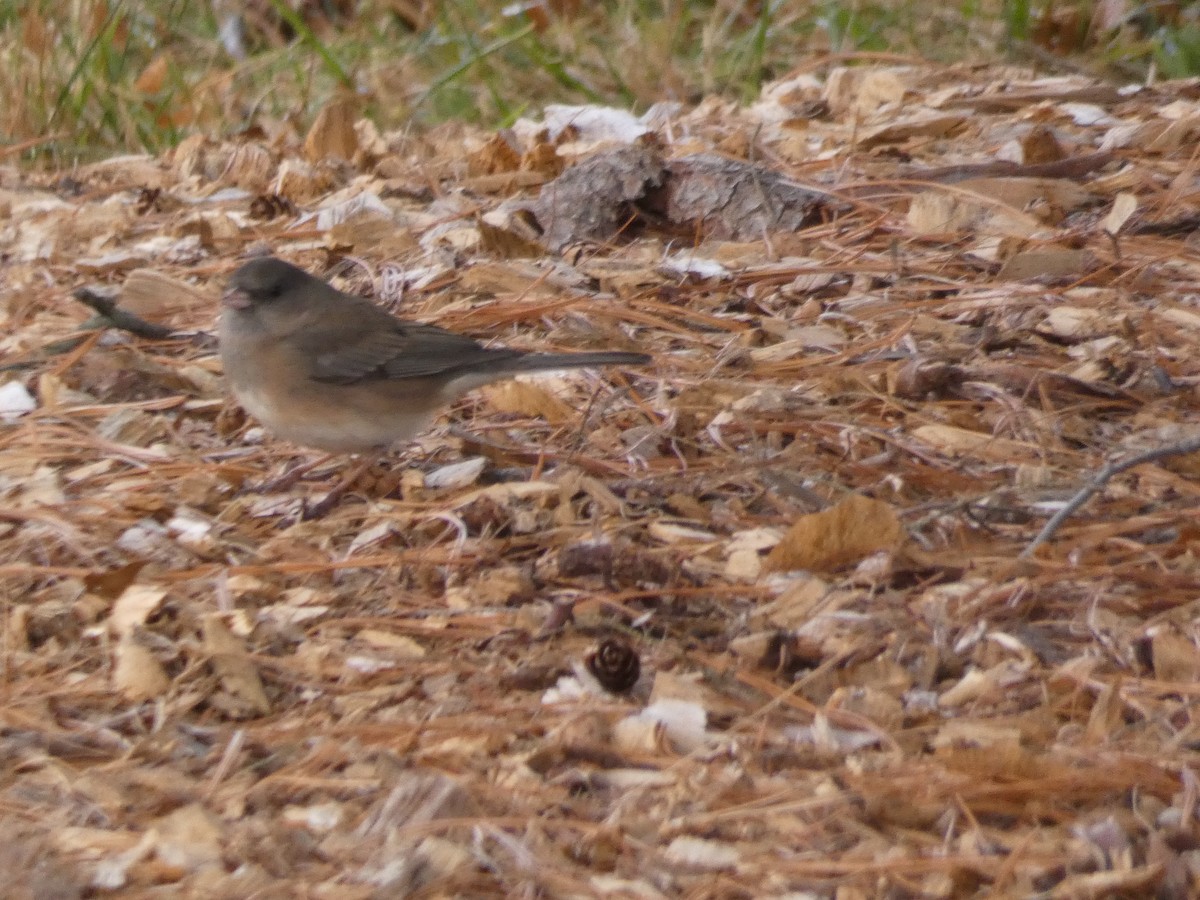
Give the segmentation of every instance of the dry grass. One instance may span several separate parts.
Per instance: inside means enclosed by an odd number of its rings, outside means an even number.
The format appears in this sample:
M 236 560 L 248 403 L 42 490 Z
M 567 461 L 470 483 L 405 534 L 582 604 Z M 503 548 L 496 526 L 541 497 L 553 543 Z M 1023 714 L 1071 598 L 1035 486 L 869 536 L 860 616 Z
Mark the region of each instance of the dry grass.
M 1043 13 L 1000 0 L 932 6 L 889 0 L 870 3 L 647 2 L 518 4 L 497 3 L 286 2 L 271 0 L 229 5 L 181 0 L 146 5 L 100 0 L 17 3 L 0 1 L 0 90 L 6 98 L 0 121 L 9 156 L 56 169 L 123 151 L 161 152 L 189 134 L 229 135 L 260 126 L 274 134 L 306 129 L 317 109 L 337 91 L 354 95 L 367 115 L 383 127 L 421 127 L 447 120 L 503 125 L 549 102 L 611 102 L 644 109 L 664 99 L 690 102 L 713 93 L 748 102 L 764 82 L 796 68 L 843 54 L 895 54 L 980 62 L 1016 53 L 1053 69 L 1082 66 L 1127 76 L 1153 62 L 1163 73 L 1177 77 L 1196 70 L 1196 25 L 1185 13 L 1106 6 L 1111 24 L 1095 25 L 1087 4 L 1057 4 Z

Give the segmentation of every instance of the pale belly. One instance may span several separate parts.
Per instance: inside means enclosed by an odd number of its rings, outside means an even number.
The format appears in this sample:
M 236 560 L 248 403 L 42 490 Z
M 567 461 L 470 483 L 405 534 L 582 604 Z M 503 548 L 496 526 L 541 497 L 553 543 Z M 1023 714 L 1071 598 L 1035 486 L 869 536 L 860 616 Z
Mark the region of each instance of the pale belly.
M 240 404 L 274 435 L 295 444 L 331 452 L 360 452 L 384 447 L 413 439 L 428 427 L 436 417 L 436 409 L 397 412 L 391 403 L 386 411 L 365 408 L 353 402 L 355 392 L 341 392 L 336 388 L 320 386 L 304 396 L 293 395 L 284 403 L 270 403 L 256 390 L 234 389 Z

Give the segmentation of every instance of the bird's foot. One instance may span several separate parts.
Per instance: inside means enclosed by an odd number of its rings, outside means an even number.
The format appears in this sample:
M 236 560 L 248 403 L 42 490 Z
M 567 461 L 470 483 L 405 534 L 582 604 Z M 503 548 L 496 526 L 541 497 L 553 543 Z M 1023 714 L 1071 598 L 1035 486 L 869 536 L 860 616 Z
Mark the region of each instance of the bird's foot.
M 307 521 L 321 518 L 329 513 L 364 474 L 373 465 L 381 458 L 381 453 L 365 454 L 359 461 L 323 498 L 312 504 L 304 503 L 301 519 Z
M 308 462 L 298 464 L 289 468 L 279 476 L 244 488 L 245 492 L 266 494 L 273 493 L 280 493 L 291 489 L 307 474 L 315 468 L 329 461 L 334 456 L 330 454 Z
M 320 500 L 311 503 L 307 500 L 302 501 L 300 521 L 311 521 L 325 517 L 329 513 L 335 508 L 347 491 L 350 485 L 344 483 L 336 486 L 324 495 Z

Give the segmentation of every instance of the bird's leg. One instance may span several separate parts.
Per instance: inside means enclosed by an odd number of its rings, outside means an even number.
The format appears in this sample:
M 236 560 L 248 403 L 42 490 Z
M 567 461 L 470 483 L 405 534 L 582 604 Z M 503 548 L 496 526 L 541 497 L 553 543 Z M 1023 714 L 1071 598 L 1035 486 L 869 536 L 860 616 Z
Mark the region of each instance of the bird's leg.
M 264 482 L 250 489 L 257 493 L 273 493 L 285 491 L 296 485 L 305 474 L 335 458 L 336 454 L 325 454 L 315 460 L 295 465 L 276 478 Z
M 322 499 L 311 505 L 305 504 L 302 516 L 304 521 L 322 518 L 332 510 L 344 495 L 369 468 L 381 459 L 385 452 L 381 450 L 364 454 L 360 459 L 350 470 Z

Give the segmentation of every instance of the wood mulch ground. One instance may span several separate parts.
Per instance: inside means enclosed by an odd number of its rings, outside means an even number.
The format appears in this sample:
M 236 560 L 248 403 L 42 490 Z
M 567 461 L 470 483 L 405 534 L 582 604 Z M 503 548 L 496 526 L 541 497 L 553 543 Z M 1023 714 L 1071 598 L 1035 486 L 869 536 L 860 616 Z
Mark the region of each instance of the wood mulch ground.
M 1124 88 L 1024 71 L 913 66 L 796 74 L 748 106 L 657 107 L 640 119 L 603 109 L 553 109 L 508 131 L 383 135 L 333 102 L 306 136 L 268 127 L 226 144 L 192 137 L 166 158 L 125 157 L 51 176 L 0 170 L 4 334 L 0 338 L 0 584 L 4 598 L 0 728 L 0 869 L 13 897 L 231 897 L 1190 897 L 1200 892 L 1198 454 L 1173 453 L 1116 473 L 1036 548 L 1037 533 L 1105 464 L 1198 437 L 1200 370 L 1200 83 Z M 212 334 L 221 284 L 247 253 L 264 248 L 413 317 L 517 347 L 645 349 L 656 357 L 649 369 L 548 375 L 476 392 L 412 447 L 396 449 L 325 519 L 302 517 L 349 462 L 334 459 L 282 494 L 250 490 L 310 454 L 269 437 L 224 395 Z

